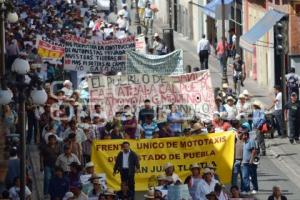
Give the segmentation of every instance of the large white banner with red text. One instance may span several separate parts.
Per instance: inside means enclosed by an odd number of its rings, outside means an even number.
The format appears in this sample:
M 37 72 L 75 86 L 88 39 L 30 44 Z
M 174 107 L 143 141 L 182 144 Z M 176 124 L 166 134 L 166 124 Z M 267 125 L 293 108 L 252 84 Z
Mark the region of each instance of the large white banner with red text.
M 209 72 L 205 70 L 197 72 L 173 76 L 168 76 L 145 74 L 135 74 L 116 76 L 108 76 L 98 75 L 90 77 L 88 81 L 89 83 L 90 101 L 91 105 L 98 104 L 102 105 L 103 111 L 110 117 L 114 116 L 115 113 L 122 110 L 125 105 L 129 105 L 133 108 L 139 108 L 144 105 L 144 99 L 150 99 L 153 107 L 161 107 L 175 103 L 184 113 L 186 117 L 198 116 L 203 118 L 212 116 L 211 115 L 215 109 L 214 96 Z

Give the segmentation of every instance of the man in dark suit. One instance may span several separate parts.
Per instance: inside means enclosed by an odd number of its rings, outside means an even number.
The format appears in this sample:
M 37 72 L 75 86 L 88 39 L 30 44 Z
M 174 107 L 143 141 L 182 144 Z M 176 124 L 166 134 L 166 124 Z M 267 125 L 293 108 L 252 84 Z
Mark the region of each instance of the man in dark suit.
M 134 180 L 135 172 L 139 171 L 140 166 L 139 159 L 138 155 L 130 149 L 130 145 L 129 142 L 124 141 L 122 145 L 122 151 L 118 154 L 115 165 L 114 166 L 114 170 L 113 175 L 117 174 L 115 173 L 120 173 L 122 182 L 127 182 L 130 190 L 134 197 L 135 187 L 135 182 Z

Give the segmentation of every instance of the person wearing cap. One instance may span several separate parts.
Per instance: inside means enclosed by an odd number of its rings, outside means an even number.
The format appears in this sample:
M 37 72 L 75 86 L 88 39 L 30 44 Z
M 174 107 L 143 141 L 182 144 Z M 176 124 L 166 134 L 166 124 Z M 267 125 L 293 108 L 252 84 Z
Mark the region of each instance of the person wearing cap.
M 230 129 L 231 128 L 231 124 L 227 122 L 227 116 L 228 116 L 227 112 L 221 112 L 223 113 L 216 112 L 214 113 L 213 114 L 213 118 L 212 122 L 213 130 L 214 128 L 215 132 L 226 131 Z
M 196 188 L 195 199 L 204 200 L 206 199 L 206 195 L 214 191 L 215 185 L 220 182 L 216 181 L 218 180 L 213 179 L 211 170 L 209 168 L 205 168 L 203 172 L 203 179 L 201 179 L 198 183 Z
M 67 192 L 62 199 L 63 200 L 74 200 L 75 198 L 73 193 L 71 192 Z
M 74 194 L 75 200 L 88 200 L 88 196 L 83 192 L 82 191 L 82 184 L 79 182 L 73 182 L 75 183 L 71 183 L 69 188 L 72 193 Z
M 72 86 L 73 86 L 72 82 L 69 80 L 65 80 L 63 84 L 63 88 L 60 90 L 64 91 L 64 93 L 67 98 L 71 97 L 72 93 L 73 95 L 73 90 Z
M 236 107 L 236 105 L 234 103 L 235 101 L 233 97 L 232 96 L 228 96 L 228 98 L 226 100 L 227 103 L 224 105 L 225 111 L 226 111 L 228 115 L 227 116 L 227 120 L 231 121 L 236 119 L 236 117 L 238 113 Z
M 196 135 L 200 134 L 204 131 L 202 131 L 204 127 L 204 125 L 202 124 L 203 123 L 197 122 L 193 124 L 191 130 L 190 129 L 191 134 Z
M 69 182 L 67 178 L 67 177 L 64 176 L 64 172 L 62 168 L 60 167 L 55 167 L 54 170 L 54 175 L 51 179 L 49 183 L 49 194 L 52 200 L 53 199 L 59 199 L 63 198 L 66 193 L 69 189 Z
M 260 130 L 263 125 L 266 121 L 265 114 L 261 107 L 261 104 L 258 100 L 254 101 L 252 105 L 253 105 L 252 122 L 252 130 L 256 133 L 256 137 L 257 141 L 260 151 L 260 155 L 264 156 L 266 153 L 265 139 L 264 132 L 263 134 Z
M 158 133 L 158 136 L 159 138 L 172 137 L 174 136 L 174 134 L 171 129 L 170 126 L 171 125 L 167 122 L 162 122 L 160 125 L 159 131 L 155 133 Z
M 240 94 L 238 98 L 238 101 L 236 105 L 237 110 L 238 114 L 239 117 L 243 112 L 245 116 L 246 115 L 247 115 L 251 113 L 252 111 L 251 104 L 248 104 L 250 103 L 246 101 L 246 98 L 244 94 Z
M 40 79 L 41 80 L 44 82 L 47 80 L 47 73 L 44 71 L 42 71 L 42 64 L 37 64 L 36 67 L 36 73 L 37 75 Z
M 190 169 L 192 173 L 192 174 L 187 177 L 184 182 L 184 184 L 187 184 L 189 189 L 190 194 L 192 198 L 192 199 L 196 199 L 195 195 L 197 187 L 198 181 L 199 183 L 201 179 L 202 181 L 200 166 L 196 163 L 195 163 L 191 165 Z
M 237 90 L 237 81 L 240 80 L 241 82 L 241 86 L 244 87 L 243 81 L 245 80 L 246 76 L 245 64 L 240 55 L 238 54 L 237 54 L 235 59 L 232 65 L 231 63 L 230 65 L 233 69 L 233 79 L 235 92 L 240 92 L 238 91 Z
M 245 96 L 246 103 L 247 101 L 250 105 L 251 103 L 251 97 L 249 92 L 247 89 L 243 90 L 242 94 Z
M 116 193 L 116 195 L 117 195 L 119 199 L 126 199 L 130 200 L 134 199 L 134 197 L 132 193 L 129 189 L 127 182 L 122 182 L 121 185 L 121 190 Z
M 145 199 L 146 200 L 156 199 L 155 198 L 155 194 L 154 196 L 155 192 L 153 189 L 150 189 L 146 192 L 148 193 L 144 195 Z
M 156 185 L 155 189 L 160 190 L 162 190 L 167 189 L 166 184 L 167 186 L 167 179 L 166 181 L 167 177 L 166 178 L 165 174 L 159 174 L 161 175 L 157 176 L 157 187 Z
M 116 23 L 122 32 L 123 31 L 128 32 L 129 28 L 129 24 L 128 20 L 124 17 L 126 11 L 122 9 L 123 10 L 120 10 L 118 14 L 119 16 L 116 22 Z
M 285 134 L 284 120 L 282 118 L 282 111 L 283 113 L 282 104 L 282 97 L 281 86 L 275 84 L 274 89 L 275 98 L 274 98 L 272 106 L 268 109 L 266 110 L 270 110 L 274 108 L 274 110 L 273 114 L 276 122 L 275 125 L 277 132 L 278 136 L 282 138 L 284 138 Z
M 122 150 L 118 155 L 114 166 L 113 175 L 116 175 L 116 173 L 120 173 L 122 182 L 127 182 L 129 187 L 129 189 L 132 193 L 134 196 L 135 190 L 135 183 L 134 176 L 135 178 L 135 173 L 139 171 L 140 167 L 140 164 L 138 156 L 135 152 L 130 149 L 130 143 L 126 141 L 122 143 Z
M 131 111 L 128 111 L 124 113 L 125 120 L 124 120 L 123 124 L 123 128 L 125 133 L 128 134 L 131 139 L 135 139 L 136 138 L 135 134 L 137 130 L 137 126 L 138 124 L 136 119 L 133 115 Z
M 284 112 L 285 122 L 289 123 L 288 124 L 289 132 L 289 140 L 292 145 L 294 142 L 299 143 L 300 122 L 300 102 L 298 99 L 297 93 L 293 92 L 292 94 L 291 92 L 290 100 L 284 107 L 285 111 Z
M 167 48 L 163 40 L 160 38 L 158 33 L 155 33 L 154 36 L 154 41 L 152 45 L 153 50 L 155 55 L 165 55 L 167 52 Z
M 99 178 L 94 178 L 90 180 L 92 181 L 91 182 L 93 186 L 91 190 L 88 193 L 88 197 L 91 198 L 98 198 L 100 194 L 101 193 L 103 192 L 101 187 L 100 180 Z
M 258 190 L 257 173 L 257 165 L 254 164 L 255 157 L 257 156 L 256 146 L 256 142 L 252 139 L 249 137 L 249 133 L 245 128 L 242 132 L 242 139 L 244 143 L 243 145 L 243 149 L 242 168 L 242 177 L 243 181 L 242 182 L 243 184 L 241 190 L 242 188 L 242 193 L 249 193 L 250 191 L 250 176 L 253 187 L 253 191 L 251 193 L 256 194 Z
M 168 178 L 172 178 L 172 183 L 174 183 L 174 184 L 179 182 L 180 183 L 182 182 L 178 175 L 175 172 L 175 168 L 173 164 L 168 162 L 168 164 L 167 162 L 164 166 L 165 176 Z

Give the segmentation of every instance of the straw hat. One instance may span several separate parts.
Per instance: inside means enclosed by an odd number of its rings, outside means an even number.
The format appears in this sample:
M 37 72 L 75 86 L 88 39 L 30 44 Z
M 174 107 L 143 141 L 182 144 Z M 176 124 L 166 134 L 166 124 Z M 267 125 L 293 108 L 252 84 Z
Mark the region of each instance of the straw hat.
M 99 178 L 94 178 L 92 181 L 93 184 L 96 184 L 100 185 L 100 181 Z
M 222 86 L 222 88 L 228 88 L 229 87 L 227 83 L 223 83 Z
M 154 193 L 155 193 L 154 190 L 150 189 L 151 190 L 148 190 L 147 194 L 144 195 L 145 199 L 146 198 L 154 199 L 155 198 Z
M 235 101 L 233 97 L 231 96 L 227 96 L 229 97 L 225 100 L 228 101 L 230 100 Z
M 85 166 L 85 168 L 87 168 L 94 167 L 94 163 L 92 162 L 88 162 Z
M 210 164 L 209 165 L 208 163 L 207 168 L 212 169 L 216 169 L 216 167 L 214 165 Z
M 160 174 L 157 178 L 158 181 L 162 180 L 166 180 L 167 177 L 163 174 Z
M 173 167 L 175 166 L 171 163 L 169 162 L 164 165 L 164 170 L 165 170 L 171 167 Z
M 257 100 L 256 100 L 251 104 L 255 106 L 261 107 L 261 103 Z
M 240 94 L 238 98 L 241 99 L 245 99 L 245 95 L 244 94 Z
M 247 91 L 249 90 L 245 90 L 241 93 L 245 96 L 249 96 L 251 94 Z
M 211 175 L 212 172 L 210 168 L 205 168 L 203 172 L 203 174 L 209 174 L 210 173 Z
M 195 131 L 200 130 L 204 127 L 198 122 L 194 124 L 193 125 L 191 131 L 191 132 Z
M 104 195 L 108 196 L 113 195 L 113 196 L 117 195 L 115 194 L 113 189 L 109 188 L 107 188 L 107 189 L 104 194 Z
M 191 165 L 190 170 L 191 170 L 195 168 L 201 169 L 200 168 L 200 166 L 196 163 L 195 163 Z

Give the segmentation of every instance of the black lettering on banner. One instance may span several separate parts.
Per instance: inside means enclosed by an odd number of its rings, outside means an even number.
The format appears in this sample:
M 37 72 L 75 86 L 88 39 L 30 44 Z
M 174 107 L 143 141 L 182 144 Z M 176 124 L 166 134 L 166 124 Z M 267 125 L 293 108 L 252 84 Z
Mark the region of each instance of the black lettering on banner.
M 144 84 L 148 84 L 150 82 L 150 78 L 148 74 L 143 74 L 142 76 L 142 80 Z

